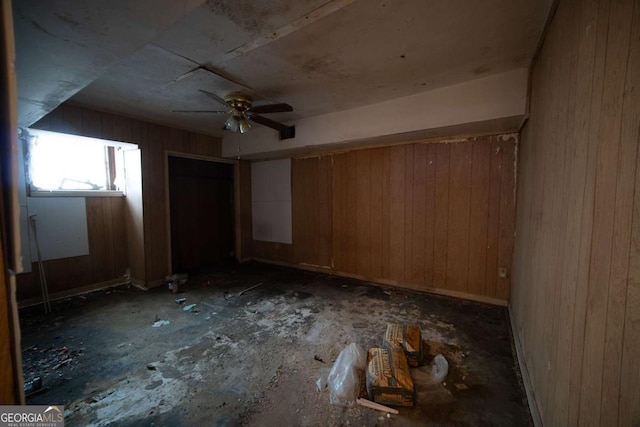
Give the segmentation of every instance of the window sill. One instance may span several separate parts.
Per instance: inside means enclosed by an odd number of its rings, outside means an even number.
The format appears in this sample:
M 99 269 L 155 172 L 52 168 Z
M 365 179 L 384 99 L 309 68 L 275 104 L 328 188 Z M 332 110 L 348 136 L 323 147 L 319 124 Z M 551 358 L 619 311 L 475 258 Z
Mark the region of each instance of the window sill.
M 121 191 L 115 191 L 75 190 L 53 191 L 31 190 L 29 196 L 32 197 L 125 197 L 125 193 Z

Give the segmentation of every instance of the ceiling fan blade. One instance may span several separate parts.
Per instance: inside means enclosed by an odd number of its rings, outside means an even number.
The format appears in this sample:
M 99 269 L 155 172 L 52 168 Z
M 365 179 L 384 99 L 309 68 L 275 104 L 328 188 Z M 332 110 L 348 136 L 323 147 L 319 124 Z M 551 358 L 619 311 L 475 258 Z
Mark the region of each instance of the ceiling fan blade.
M 199 91 L 205 94 L 211 98 L 224 105 L 228 105 L 228 104 L 224 99 L 213 93 L 205 90 L 200 89 Z
M 251 107 L 248 111 L 252 113 L 259 114 L 268 113 L 285 112 L 289 112 L 293 111 L 293 107 L 288 104 L 284 103 L 278 103 L 276 104 L 264 105 Z
M 226 114 L 230 112 L 227 110 L 171 110 L 171 112 L 178 113 L 209 113 L 222 114 Z
M 280 123 L 264 117 L 259 115 L 250 115 L 249 118 L 252 121 L 279 131 L 284 131 L 290 128 L 288 126 Z

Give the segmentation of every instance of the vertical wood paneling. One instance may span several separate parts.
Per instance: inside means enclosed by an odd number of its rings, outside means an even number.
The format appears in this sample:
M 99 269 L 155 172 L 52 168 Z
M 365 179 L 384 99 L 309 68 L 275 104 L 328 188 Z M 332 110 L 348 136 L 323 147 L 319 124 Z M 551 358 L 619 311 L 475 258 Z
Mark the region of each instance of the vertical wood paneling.
M 294 159 L 292 172 L 293 204 L 293 245 L 252 242 L 254 257 L 282 262 L 328 267 L 340 272 L 367 278 L 395 281 L 417 289 L 451 292 L 503 301 L 508 299 L 510 276 L 501 279 L 500 294 L 496 292 L 498 262 L 509 270 L 513 245 L 515 136 L 471 138 L 467 140 L 443 143 L 424 143 L 359 150 L 319 157 Z M 493 285 L 488 293 L 485 285 L 490 270 L 493 277 Z
M 331 185 L 332 181 L 331 176 L 332 170 L 331 161 L 331 157 L 322 157 L 318 159 L 318 175 L 317 179 L 318 193 L 316 206 L 318 222 L 318 252 L 316 260 L 320 266 L 331 266 L 332 224 L 332 204 Z
M 467 291 L 467 281 L 469 250 L 469 224 L 471 177 L 471 162 L 472 144 L 451 144 L 450 161 L 449 207 L 448 248 L 448 254 L 452 255 L 447 258 L 447 270 L 448 288 L 460 291 Z
M 496 138 L 491 136 L 490 170 L 489 181 L 489 205 L 487 221 L 486 254 L 485 285 L 485 294 L 495 296 L 497 292 L 498 260 L 498 249 L 500 206 L 501 170 L 501 164 L 502 152 Z
M 394 280 L 401 281 L 405 281 L 405 212 L 406 208 L 405 199 L 405 183 L 406 149 L 404 145 L 390 148 L 389 175 L 390 179 L 389 186 L 389 206 L 390 211 L 389 220 L 390 224 L 389 228 L 390 254 L 390 278 Z
M 356 226 L 357 258 L 356 273 L 367 277 L 371 275 L 371 236 L 372 232 L 371 227 L 371 154 L 369 150 L 356 151 L 356 199 L 357 203 Z
M 436 192 L 436 166 L 437 158 L 436 156 L 437 144 L 426 144 L 426 153 L 425 200 L 425 209 L 424 222 L 425 232 L 424 269 L 424 282 L 425 286 L 435 286 L 434 274 L 435 264 L 435 218 L 436 212 L 435 208 Z
M 619 140 L 619 153 L 616 163 L 617 174 L 615 196 L 612 253 L 610 270 L 605 333 L 602 392 L 600 421 L 602 425 L 614 425 L 619 423 L 619 410 L 622 356 L 629 264 L 630 244 L 632 227 L 636 163 L 640 133 L 640 97 L 637 85 L 640 78 L 640 43 L 633 44 L 633 36 L 638 40 L 638 28 L 632 33 L 634 13 L 633 1 L 616 4 L 612 12 L 610 25 L 617 26 L 615 37 L 609 36 L 609 43 L 615 43 L 615 47 L 610 48 L 613 63 L 611 73 L 617 73 L 614 85 L 608 92 L 612 92 L 611 97 L 605 97 L 605 107 L 611 114 L 611 137 Z M 613 107 L 620 104 L 618 111 Z
M 346 202 L 346 189 L 344 184 L 347 178 L 346 173 L 348 167 L 346 154 L 342 154 L 332 156 L 332 183 L 331 187 L 332 195 L 332 226 L 333 230 L 332 235 L 333 239 L 332 243 L 333 255 L 332 254 L 334 268 L 340 271 L 347 271 L 346 256 L 346 241 L 347 237 L 346 226 L 347 211 Z
M 640 332 L 638 326 L 638 263 L 640 247 L 637 243 L 640 202 L 638 195 L 638 145 L 640 141 L 640 98 L 637 91 L 640 74 L 640 2 L 630 0 L 617 1 L 597 0 L 585 2 L 561 0 L 533 72 L 531 115 L 520 144 L 517 218 L 511 308 L 516 333 L 539 413 L 544 425 L 634 425 L 640 423 Z
M 417 144 L 414 148 L 412 179 L 413 181 L 413 191 L 412 198 L 413 202 L 412 217 L 412 228 L 411 239 L 412 245 L 411 252 L 412 256 L 411 275 L 409 282 L 423 286 L 425 285 L 425 263 L 426 259 L 425 250 L 425 231 L 426 225 L 425 221 L 426 191 L 427 161 L 426 157 L 428 145 L 424 144 Z
M 382 250 L 382 264 L 383 278 L 391 278 L 391 239 L 390 235 L 391 231 L 390 227 L 391 203 L 390 191 L 391 177 L 390 157 L 391 149 L 389 148 L 383 149 L 382 185 Z
M 413 198 L 414 178 L 414 149 L 415 145 L 405 145 L 404 188 L 405 192 L 404 201 L 404 271 L 403 273 L 404 277 L 403 281 L 412 283 L 413 271 L 413 241 L 414 237 L 413 230 L 413 208 L 414 202 Z
M 503 277 L 498 275 L 496 292 L 495 296 L 504 300 L 508 300 L 510 289 L 510 281 L 509 276 L 511 268 L 514 238 L 515 216 L 515 149 L 516 147 L 514 139 L 508 140 L 500 137 L 499 145 L 502 153 L 501 164 L 500 197 L 499 229 L 498 246 L 498 267 L 504 269 L 506 273 Z
M 598 162 L 596 173 L 595 204 L 593 235 L 588 293 L 588 309 L 586 322 L 585 347 L 582 372 L 583 376 L 581 392 L 582 398 L 579 422 L 583 424 L 596 423 L 601 418 L 601 403 L 604 403 L 602 394 L 605 346 L 608 293 L 611 276 L 612 251 L 616 198 L 616 188 L 618 176 L 618 158 L 620 151 L 620 125 L 624 84 L 632 10 L 632 2 L 613 2 L 611 5 L 604 79 L 602 105 L 603 109 L 600 116 Z
M 252 250 L 252 227 L 251 204 L 251 165 L 249 161 L 241 160 L 239 163 L 239 167 L 240 205 L 241 237 L 241 261 L 251 256 Z
M 469 235 L 468 292 L 474 294 L 480 294 L 484 292 L 486 275 L 487 231 L 488 225 L 487 221 L 489 205 L 489 187 L 491 146 L 489 142 L 479 141 L 472 146 L 471 188 L 470 215 L 469 221 L 470 225 Z
M 137 272 L 136 279 L 151 282 L 161 280 L 168 272 L 168 243 L 165 198 L 165 156 L 164 149 L 208 156 L 220 156 L 220 141 L 216 138 L 150 124 L 120 116 L 64 104 L 35 124 L 34 128 L 134 143 L 142 149 L 142 166 L 144 219 L 129 221 L 133 225 L 145 228 L 140 230 L 126 229 L 125 200 L 120 198 L 87 198 L 88 227 L 91 255 L 44 262 L 51 293 L 119 278 L 129 266 Z M 23 299 L 37 296 L 39 292 L 33 273 L 17 275 L 18 290 L 17 297 Z M 127 243 L 135 232 L 144 238 L 144 245 L 128 251 Z
M 640 169 L 640 159 L 636 156 L 628 155 L 632 159 L 636 157 L 635 178 L 629 260 L 629 273 L 626 282 L 628 287 L 624 291 L 624 282 L 616 282 L 616 294 L 611 301 L 622 308 L 620 297 L 624 298 L 624 317 L 621 325 L 622 329 L 620 375 L 620 383 L 618 403 L 619 425 L 632 425 L 640 421 L 640 355 Z M 640 140 L 640 92 L 637 79 L 640 74 L 640 6 L 636 0 L 634 8 L 632 31 L 629 50 L 629 56 L 622 117 L 621 137 L 626 151 L 633 145 L 637 151 Z M 607 386 L 607 397 L 615 384 Z M 608 335 L 609 342 L 616 342 Z M 610 404 L 615 407 L 615 401 Z
M 434 233 L 434 263 L 433 286 L 439 288 L 447 288 L 447 269 L 449 214 L 449 191 L 450 175 L 449 171 L 450 155 L 450 144 L 437 144 L 436 149 L 435 188 L 435 210 Z
M 558 139 L 564 143 L 558 145 L 558 152 L 562 159 L 558 177 L 564 182 L 570 182 L 575 174 L 571 160 L 573 156 L 577 161 L 579 156 L 575 156 L 574 130 L 576 103 L 578 51 L 576 47 L 577 41 L 576 34 L 570 30 L 581 18 L 579 13 L 570 13 L 569 19 L 570 23 L 563 30 L 561 51 L 567 52 L 563 57 L 560 67 L 566 71 L 567 75 L 572 76 L 570 83 L 561 85 L 558 91 L 558 95 L 563 100 L 557 122 Z M 551 347 L 551 360 L 556 362 L 551 364 L 550 377 L 555 379 L 550 382 L 549 390 L 546 401 L 551 402 L 559 397 L 566 400 L 569 386 L 569 370 L 564 368 L 568 363 L 570 345 L 569 336 L 564 332 L 572 329 L 571 308 L 567 306 L 569 302 L 566 291 L 570 282 L 561 281 L 560 297 L 555 299 L 552 330 L 550 343 Z M 566 270 L 572 262 L 567 258 L 575 259 L 577 257 L 568 257 L 567 245 L 576 248 L 576 227 L 566 227 L 568 217 L 573 214 L 571 201 L 573 195 L 568 186 L 564 186 L 562 191 L 556 192 L 560 211 L 555 224 L 555 233 L 561 237 L 561 243 L 558 247 L 558 255 L 555 263 L 553 277 L 565 277 Z M 551 403 L 544 404 L 551 409 L 548 417 L 553 424 L 561 425 L 566 422 L 568 411 L 566 406 L 559 408 Z M 582 158 L 576 164 L 582 168 Z M 555 380 L 563 376 L 566 382 Z
M 380 278 L 385 277 L 382 260 L 384 256 L 383 241 L 384 229 L 383 224 L 384 210 L 383 206 L 384 192 L 384 149 L 376 149 L 371 151 L 370 163 L 372 172 L 370 173 L 371 183 L 370 198 L 371 202 L 370 217 L 371 242 L 370 246 L 371 256 L 371 276 Z
M 347 239 L 345 251 L 346 259 L 346 265 L 347 271 L 357 272 L 358 251 L 357 240 L 357 217 L 358 213 L 357 192 L 357 152 L 351 152 L 347 154 L 347 181 L 337 184 L 346 186 L 346 205 L 347 217 L 345 230 Z

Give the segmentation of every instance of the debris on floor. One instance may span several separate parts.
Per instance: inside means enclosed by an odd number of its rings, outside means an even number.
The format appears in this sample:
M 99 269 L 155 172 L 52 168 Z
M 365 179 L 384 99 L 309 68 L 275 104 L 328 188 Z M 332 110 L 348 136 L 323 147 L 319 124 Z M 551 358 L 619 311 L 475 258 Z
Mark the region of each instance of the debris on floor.
M 362 347 L 355 343 L 351 343 L 340 352 L 330 372 L 328 379 L 328 385 L 330 392 L 330 400 L 331 404 L 345 406 L 353 404 L 358 396 L 360 389 L 362 374 L 366 366 L 366 353 Z
M 406 407 L 412 407 L 415 401 L 414 386 L 404 351 L 399 347 L 393 346 L 389 348 L 376 347 L 369 349 L 366 376 L 366 387 L 370 399 L 374 402 L 386 405 Z
M 169 320 L 156 320 L 151 326 L 155 328 L 171 324 Z
M 197 304 L 190 304 L 188 305 L 184 307 L 183 306 L 183 311 L 190 311 L 195 308 Z
M 262 283 L 264 282 L 260 282 L 256 284 L 239 292 L 237 296 L 240 296 L 247 292 L 252 290 L 264 284 Z
M 399 414 L 399 411 L 393 408 L 386 406 L 361 398 L 357 398 L 356 401 L 359 405 L 380 411 L 385 412 L 388 414 Z
M 394 346 L 402 348 L 406 356 L 408 364 L 412 367 L 418 367 L 422 365 L 423 355 L 423 346 L 420 326 L 416 324 L 405 325 L 401 324 L 388 324 L 384 337 L 382 346 L 388 348 Z
M 35 377 L 30 381 L 25 383 L 24 385 L 24 389 L 25 397 L 29 397 L 41 391 L 42 391 L 43 384 L 42 379 L 41 377 Z
M 28 404 L 44 404 L 54 401 L 65 405 L 68 425 L 221 425 L 271 426 L 286 421 L 294 425 L 400 425 L 407 427 L 426 425 L 529 425 L 527 407 L 516 375 L 517 369 L 511 350 L 508 319 L 505 309 L 395 288 L 390 298 L 381 288 L 361 281 L 258 264 L 251 264 L 229 271 L 190 276 L 181 293 L 168 300 L 166 285 L 145 291 L 131 288 L 127 294 L 96 292 L 51 305 L 56 317 L 45 317 L 36 309 L 21 310 L 26 381 L 42 377 L 42 391 L 28 397 Z M 382 347 L 387 324 L 414 324 L 420 326 L 423 344 L 423 367 L 409 369 L 414 386 L 415 404 L 412 408 L 381 404 L 399 412 L 387 418 L 385 413 L 357 404 L 357 397 L 376 403 L 367 395 L 366 384 L 366 349 Z M 328 377 L 340 354 L 351 343 L 358 343 L 365 355 L 356 390 L 347 408 L 331 404 Z M 54 351 L 66 347 L 68 354 L 82 347 L 82 356 L 66 362 L 60 360 L 64 354 Z M 436 385 L 433 373 L 444 372 L 438 353 L 447 361 L 447 375 Z M 55 355 L 47 373 L 37 364 Z M 151 319 L 159 330 L 139 329 Z M 192 303 L 198 303 L 188 311 L 178 312 Z M 201 308 L 203 316 L 189 314 Z M 262 286 L 246 291 L 262 281 Z
M 432 384 L 438 384 L 442 382 L 448 373 L 448 363 L 445 357 L 441 354 L 437 354 L 434 358 L 431 367 L 431 372 Z

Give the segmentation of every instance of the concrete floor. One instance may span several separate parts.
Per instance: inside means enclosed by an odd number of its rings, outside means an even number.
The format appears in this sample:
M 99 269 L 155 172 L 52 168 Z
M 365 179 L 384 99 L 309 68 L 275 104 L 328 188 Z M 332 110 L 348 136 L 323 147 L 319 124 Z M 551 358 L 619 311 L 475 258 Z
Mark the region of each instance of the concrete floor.
M 127 285 L 53 303 L 54 314 L 42 316 L 40 306 L 20 310 L 25 380 L 41 375 L 45 389 L 28 399 L 29 404 L 65 404 L 67 425 L 98 426 L 114 425 L 123 426 L 280 426 L 284 421 L 294 426 L 398 426 L 437 425 L 474 426 L 532 426 L 513 351 L 506 309 L 422 293 L 382 287 L 348 279 L 250 263 L 224 272 L 193 277 L 173 296 L 164 287 L 145 291 Z M 420 324 L 428 353 L 427 364 L 440 352 L 449 361 L 449 373 L 442 384 L 428 386 L 425 381 L 429 367 L 412 371 L 417 391 L 416 405 L 388 418 L 368 408 L 331 406 L 327 389 L 318 392 L 315 381 L 327 374 L 340 350 L 353 341 L 365 348 L 379 345 L 389 322 Z M 261 281 L 265 284 L 238 297 L 237 292 Z M 157 319 L 170 321 L 169 325 L 151 327 Z M 176 304 L 175 298 L 187 298 L 183 305 Z M 198 304 L 190 311 L 183 310 L 187 304 Z

